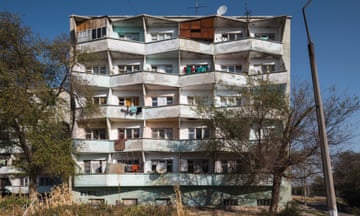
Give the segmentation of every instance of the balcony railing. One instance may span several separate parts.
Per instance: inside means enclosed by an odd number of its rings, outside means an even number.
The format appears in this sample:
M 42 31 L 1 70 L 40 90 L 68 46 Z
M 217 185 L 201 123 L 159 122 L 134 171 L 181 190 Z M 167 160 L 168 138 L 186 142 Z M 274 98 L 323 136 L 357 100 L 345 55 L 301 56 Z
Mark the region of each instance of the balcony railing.
M 169 152 L 187 152 L 204 151 L 208 149 L 206 140 L 178 140 L 144 139 L 129 139 L 124 141 L 124 146 L 119 149 L 115 147 L 117 141 L 111 140 L 94 140 L 74 139 L 73 141 L 74 151 L 78 153 L 109 153 L 119 151 L 127 152 L 138 151 L 146 151 Z
M 238 185 L 245 184 L 246 180 L 245 176 L 241 174 L 199 174 L 177 173 L 155 174 L 131 173 L 127 173 L 123 174 L 110 174 L 88 175 L 78 175 L 74 177 L 74 187 L 126 187 L 149 186 L 171 186 L 175 185 L 188 186 L 233 186 Z M 270 186 L 272 182 L 268 181 L 262 181 L 257 185 L 266 186 Z
M 249 38 L 240 40 L 228 41 L 220 43 L 206 43 L 182 38 L 146 43 L 135 41 L 123 40 L 111 38 L 103 38 L 103 39 L 87 42 L 78 43 L 78 47 L 84 50 L 88 50 L 92 52 L 104 52 L 110 50 L 110 51 L 142 55 L 146 55 L 169 52 L 176 50 L 186 51 L 211 55 L 215 55 L 238 52 L 242 52 L 251 50 L 256 51 L 270 53 L 277 55 L 283 55 L 283 45 L 278 42 L 264 40 L 253 38 Z

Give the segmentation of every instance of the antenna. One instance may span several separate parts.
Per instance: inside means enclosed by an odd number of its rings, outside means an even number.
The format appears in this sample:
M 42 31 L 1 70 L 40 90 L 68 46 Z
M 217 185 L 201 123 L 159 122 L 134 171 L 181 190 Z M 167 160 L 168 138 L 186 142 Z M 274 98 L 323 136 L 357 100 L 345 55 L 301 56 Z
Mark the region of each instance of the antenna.
M 247 0 L 245 3 L 245 10 L 244 14 L 246 17 L 247 21 L 251 20 L 250 19 L 250 17 L 252 13 L 252 11 L 248 9 Z
M 195 6 L 193 7 L 188 7 L 188 9 L 194 9 L 195 11 L 195 15 L 197 15 L 199 7 L 200 8 L 205 8 L 208 6 L 200 6 L 199 4 L 199 0 L 196 0 L 195 2 Z
M 225 5 L 221 5 L 217 10 L 217 15 L 220 16 L 221 16 L 227 12 L 227 6 Z

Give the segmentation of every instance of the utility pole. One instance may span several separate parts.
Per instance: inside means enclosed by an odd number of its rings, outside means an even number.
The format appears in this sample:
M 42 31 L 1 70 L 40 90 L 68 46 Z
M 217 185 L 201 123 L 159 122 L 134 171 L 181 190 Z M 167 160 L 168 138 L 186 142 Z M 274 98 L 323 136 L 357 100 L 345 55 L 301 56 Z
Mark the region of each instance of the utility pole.
M 305 8 L 310 4 L 312 0 L 308 0 L 308 1 L 304 6 L 302 10 L 305 24 L 308 42 L 308 48 L 311 70 L 313 86 L 315 102 L 318 125 L 318 129 L 320 138 L 320 143 L 321 155 L 323 171 L 325 185 L 326 189 L 328 209 L 329 216 L 337 216 L 338 214 L 336 204 L 336 200 L 331 164 L 328 146 L 327 132 L 326 129 L 325 120 L 322 102 L 320 93 L 316 62 L 315 57 L 314 45 L 311 40 L 305 13 Z

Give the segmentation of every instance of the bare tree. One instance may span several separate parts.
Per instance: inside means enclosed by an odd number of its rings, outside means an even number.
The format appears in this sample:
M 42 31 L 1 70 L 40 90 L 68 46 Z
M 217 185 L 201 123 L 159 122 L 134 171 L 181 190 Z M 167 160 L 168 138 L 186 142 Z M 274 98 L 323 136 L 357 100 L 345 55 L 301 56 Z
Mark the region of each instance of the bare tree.
M 248 163 L 249 182 L 253 181 L 262 177 L 272 177 L 272 200 L 269 212 L 278 212 L 281 183 L 284 178 L 292 178 L 290 168 L 294 166 L 304 164 L 311 158 L 315 158 L 319 151 L 319 141 L 313 95 L 311 89 L 307 83 L 298 85 L 293 88 L 290 95 L 286 94 L 286 85 L 277 85 L 265 79 L 251 79 L 247 87 L 239 90 L 243 99 L 243 104 L 235 108 L 211 107 L 200 107 L 199 111 L 210 128 L 216 131 L 214 140 L 208 143 L 210 149 L 221 149 L 225 147 L 235 152 Z M 338 95 L 333 87 L 327 93 L 324 104 L 329 144 L 338 145 L 347 141 L 352 137 L 346 123 L 352 115 L 360 109 L 359 98 L 354 96 Z

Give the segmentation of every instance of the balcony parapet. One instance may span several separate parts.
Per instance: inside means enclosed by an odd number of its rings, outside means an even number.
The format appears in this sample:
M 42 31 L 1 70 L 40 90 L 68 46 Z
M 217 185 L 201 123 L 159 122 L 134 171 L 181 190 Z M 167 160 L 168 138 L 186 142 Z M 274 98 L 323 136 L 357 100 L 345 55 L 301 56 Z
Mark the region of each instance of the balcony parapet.
M 206 151 L 208 147 L 207 146 L 207 140 L 178 140 L 144 139 L 129 139 L 124 141 L 124 145 L 122 149 L 118 151 L 115 147 L 117 141 L 111 140 L 92 140 L 78 139 L 74 139 L 73 142 L 74 151 L 77 153 L 102 153 L 125 152 L 146 151 L 169 152 L 187 152 Z
M 7 174 L 17 174 L 21 173 L 21 170 L 14 166 L 1 166 L 0 169 L 0 175 Z
M 263 40 L 254 38 L 245 38 L 247 39 L 229 41 L 217 43 L 206 43 L 190 39 L 178 38 L 147 43 L 135 41 L 112 38 L 107 37 L 102 39 L 86 42 L 78 43 L 78 48 L 88 52 L 103 52 L 108 51 L 126 53 L 138 55 L 147 55 L 163 53 L 174 51 L 176 50 L 185 51 L 210 55 L 218 55 L 230 53 L 243 52 L 251 50 L 254 51 L 269 53 L 276 55 L 283 55 L 283 44 L 279 42 Z
M 149 186 L 171 186 L 175 185 L 186 186 L 231 186 L 242 185 L 246 184 L 246 177 L 241 174 L 200 174 L 178 173 L 152 174 L 136 173 L 126 173 L 122 174 L 109 174 L 87 175 L 76 175 L 74 178 L 74 187 L 126 187 Z M 271 181 L 262 181 L 257 185 L 266 186 L 271 186 Z

